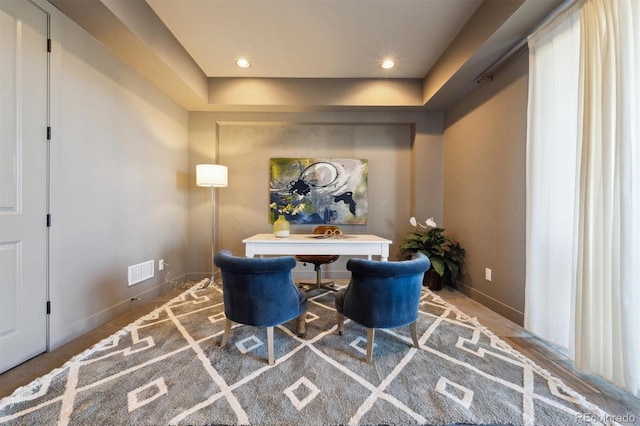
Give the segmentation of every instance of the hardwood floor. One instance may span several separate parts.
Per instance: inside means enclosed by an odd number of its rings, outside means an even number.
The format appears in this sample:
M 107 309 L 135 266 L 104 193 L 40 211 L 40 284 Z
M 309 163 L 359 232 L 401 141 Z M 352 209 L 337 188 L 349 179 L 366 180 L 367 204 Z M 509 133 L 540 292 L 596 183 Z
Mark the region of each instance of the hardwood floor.
M 443 299 L 455 305 L 464 312 L 473 317 L 514 348 L 585 397 L 589 401 L 617 418 L 618 423 L 640 425 L 640 400 L 600 378 L 577 371 L 572 363 L 561 351 L 526 331 L 521 327 L 453 289 L 446 288 L 436 293 Z M 34 358 L 0 375 L 0 398 L 10 395 L 15 389 L 26 384 L 56 368 L 60 367 L 70 358 L 98 342 L 184 291 L 183 287 L 176 287 L 150 302 L 133 306 L 128 313 L 53 351 Z
M 145 303 L 138 302 L 132 303 L 130 310 L 126 313 L 109 322 L 62 346 L 53 351 L 39 355 L 5 372 L 0 375 L 0 398 L 10 395 L 15 389 L 28 384 L 37 378 L 46 374 L 52 370 L 60 367 L 71 358 L 98 343 L 157 307 L 165 303 L 185 291 L 186 287 L 177 286 L 166 289 L 162 295 Z
M 621 424 L 640 425 L 640 400 L 627 392 L 598 377 L 582 373 L 576 369 L 573 362 L 560 350 L 553 345 L 533 335 L 526 330 L 459 292 L 448 287 L 436 293 L 444 300 L 456 306 L 468 315 L 477 317 L 478 321 L 515 349 L 549 372 L 553 376 L 558 378 L 577 392 L 581 394 L 590 402 L 598 406 L 611 415 L 616 416 L 616 421 Z

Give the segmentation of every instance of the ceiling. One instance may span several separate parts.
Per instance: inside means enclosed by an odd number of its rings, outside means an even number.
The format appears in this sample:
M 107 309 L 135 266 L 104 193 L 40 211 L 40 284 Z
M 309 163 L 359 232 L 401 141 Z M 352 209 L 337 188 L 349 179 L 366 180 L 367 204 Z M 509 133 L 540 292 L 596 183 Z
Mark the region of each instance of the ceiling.
M 198 1 L 146 0 L 151 7 L 208 77 L 344 78 L 423 78 L 482 2 L 482 0 L 204 0 Z M 241 69 L 235 65 L 235 59 L 246 56 L 252 63 L 251 68 Z M 393 58 L 397 65 L 391 70 L 383 70 L 380 65 L 384 58 Z
M 476 86 L 477 78 L 524 39 L 551 13 L 568 0 L 81 0 L 47 0 L 189 111 L 293 111 L 313 109 L 370 108 L 405 108 L 444 111 Z M 253 65 L 247 69 L 238 68 L 234 61 L 245 56 Z M 381 69 L 380 62 L 391 57 L 397 65 L 389 70 Z

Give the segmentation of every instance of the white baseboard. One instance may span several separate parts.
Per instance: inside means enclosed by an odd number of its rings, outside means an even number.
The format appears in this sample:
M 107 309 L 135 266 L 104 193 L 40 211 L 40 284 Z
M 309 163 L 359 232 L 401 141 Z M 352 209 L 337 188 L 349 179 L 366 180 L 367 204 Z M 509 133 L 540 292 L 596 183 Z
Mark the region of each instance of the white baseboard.
M 187 273 L 174 278 L 168 283 L 159 284 L 145 290 L 132 297 L 140 298 L 139 302 L 127 299 L 117 303 L 82 320 L 69 325 L 58 331 L 54 334 L 59 338 L 50 340 L 48 351 L 51 351 L 98 327 L 107 323 L 130 309 L 132 303 L 146 303 L 161 295 L 167 290 L 167 285 L 180 285 L 186 281 Z
M 512 307 L 497 299 L 482 292 L 459 281 L 456 282 L 456 287 L 459 291 L 506 318 L 521 326 L 524 324 L 524 313 Z

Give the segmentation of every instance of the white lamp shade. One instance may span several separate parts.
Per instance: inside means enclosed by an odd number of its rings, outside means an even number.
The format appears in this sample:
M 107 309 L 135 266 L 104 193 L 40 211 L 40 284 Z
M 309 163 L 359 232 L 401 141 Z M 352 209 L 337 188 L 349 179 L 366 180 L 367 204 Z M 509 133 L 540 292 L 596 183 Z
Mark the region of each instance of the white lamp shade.
M 196 182 L 197 186 L 208 187 L 228 187 L 228 170 L 227 166 L 216 164 L 198 164 L 196 167 Z

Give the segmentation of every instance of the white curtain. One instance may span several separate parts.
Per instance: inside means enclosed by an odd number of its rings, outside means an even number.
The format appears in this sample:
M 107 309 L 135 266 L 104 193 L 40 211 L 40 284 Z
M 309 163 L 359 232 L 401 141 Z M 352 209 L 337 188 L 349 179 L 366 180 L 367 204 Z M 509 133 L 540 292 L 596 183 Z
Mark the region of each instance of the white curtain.
M 640 2 L 636 0 L 581 0 L 529 40 L 530 56 L 529 116 L 527 150 L 527 256 L 525 326 L 533 332 L 568 349 L 578 368 L 601 376 L 637 395 L 640 391 L 640 61 Z
M 578 96 L 579 22 L 577 14 L 573 13 L 562 20 L 558 20 L 533 36 L 529 41 L 529 89 L 528 112 L 526 234 L 526 272 L 525 327 L 536 334 L 565 348 L 569 347 L 572 318 L 572 276 L 575 269 L 572 264 L 574 210 L 576 186 L 575 182 L 577 142 L 576 101 Z

